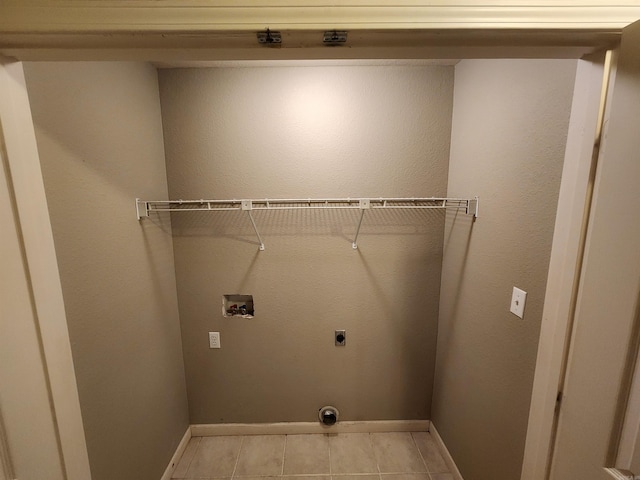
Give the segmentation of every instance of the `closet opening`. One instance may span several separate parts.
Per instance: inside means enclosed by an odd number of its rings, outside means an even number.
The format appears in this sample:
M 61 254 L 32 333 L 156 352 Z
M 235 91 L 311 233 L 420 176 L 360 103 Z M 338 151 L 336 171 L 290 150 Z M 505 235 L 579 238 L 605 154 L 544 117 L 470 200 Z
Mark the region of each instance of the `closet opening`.
M 137 62 L 25 62 L 24 70 L 59 268 L 91 469 L 99 475 L 125 474 L 136 460 L 122 434 L 138 418 L 150 419 L 137 435 L 147 440 L 152 423 L 168 433 L 154 436 L 142 460 L 153 474 L 179 443 L 188 425 L 211 426 L 315 422 L 319 407 L 330 403 L 340 409 L 340 422 L 415 421 L 436 427 L 463 472 L 490 471 L 494 478 L 517 478 L 522 468 L 539 339 L 558 211 L 564 181 L 573 175 L 565 160 L 570 122 L 587 65 L 575 59 L 502 59 L 435 61 L 322 61 L 315 63 L 177 65 Z M 299 198 L 480 198 L 479 219 L 460 210 L 370 209 L 359 227 L 363 209 L 252 211 L 254 223 L 234 212 L 153 213 L 141 223 L 134 217 L 133 200 Z M 516 286 L 527 292 L 527 308 L 522 321 L 509 313 L 511 289 Z M 253 317 L 253 298 L 260 300 L 260 322 L 234 322 L 233 304 Z M 221 349 L 209 350 L 207 333 L 214 330 L 225 338 Z M 336 330 L 349 330 L 349 343 L 336 350 L 333 337 Z M 462 454 L 471 441 L 479 453 L 474 459 Z M 267 249 L 256 249 L 256 223 Z M 480 440 L 488 428 L 497 433 L 493 442 Z M 352 242 L 358 224 L 358 248 L 342 248 Z

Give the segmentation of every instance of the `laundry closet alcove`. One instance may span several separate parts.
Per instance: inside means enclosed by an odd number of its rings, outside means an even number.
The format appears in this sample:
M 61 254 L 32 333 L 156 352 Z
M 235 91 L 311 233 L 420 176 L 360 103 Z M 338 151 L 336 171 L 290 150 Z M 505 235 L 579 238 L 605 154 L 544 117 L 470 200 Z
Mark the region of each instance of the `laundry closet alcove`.
M 338 406 L 342 421 L 434 420 L 453 453 L 464 452 L 472 441 L 476 460 L 462 460 L 462 471 L 482 470 L 495 479 L 516 478 L 520 475 L 547 274 L 577 60 L 463 60 L 459 62 L 367 63 L 329 62 L 271 67 L 161 68 L 138 62 L 25 63 L 25 70 L 60 272 L 93 479 L 125 478 L 137 469 L 144 478 L 159 477 L 189 424 L 312 422 L 323 405 Z M 140 223 L 134 216 L 134 200 L 204 199 L 431 198 L 481 199 L 481 214 L 477 221 L 463 210 L 368 210 L 358 234 L 358 249 L 351 248 L 360 215 L 359 209 L 253 211 L 266 250 L 261 252 L 251 220 L 240 212 L 152 212 Z M 254 318 L 224 317 L 219 306 L 227 294 L 253 295 Z M 510 315 L 508 306 L 514 284 L 528 291 L 525 321 Z M 220 332 L 221 349 L 209 349 L 209 331 Z M 346 346 L 334 346 L 334 330 L 347 330 Z

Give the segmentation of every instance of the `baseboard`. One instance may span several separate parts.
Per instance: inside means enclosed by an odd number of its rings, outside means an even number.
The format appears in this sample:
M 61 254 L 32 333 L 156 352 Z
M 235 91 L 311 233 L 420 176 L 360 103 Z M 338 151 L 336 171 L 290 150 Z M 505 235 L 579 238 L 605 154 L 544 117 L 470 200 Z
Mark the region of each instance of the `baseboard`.
M 454 480 L 464 480 L 456 464 L 438 432 L 434 424 L 431 421 L 429 429 L 431 436 L 438 447 L 448 468 L 452 475 Z
M 161 480 L 170 480 L 173 473 L 188 444 L 192 436 L 191 427 L 188 427 L 176 450 L 171 459 L 164 473 L 161 478 Z
M 318 422 L 294 422 L 251 424 L 197 424 L 191 426 L 191 436 L 198 436 L 236 435 L 299 434 L 334 433 L 371 433 L 394 432 L 425 432 L 429 430 L 430 421 L 426 420 L 390 420 L 386 421 L 342 421 L 330 427 L 323 426 Z

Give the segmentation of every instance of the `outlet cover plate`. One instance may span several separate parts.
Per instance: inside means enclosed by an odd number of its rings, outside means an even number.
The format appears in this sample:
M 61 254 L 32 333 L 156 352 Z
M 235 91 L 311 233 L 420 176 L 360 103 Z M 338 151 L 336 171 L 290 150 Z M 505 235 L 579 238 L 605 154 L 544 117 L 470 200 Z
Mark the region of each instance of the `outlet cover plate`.
M 209 332 L 209 345 L 211 349 L 217 349 L 221 348 L 220 339 L 220 333 L 218 332 Z
M 526 299 L 527 293 L 524 291 L 516 287 L 513 287 L 513 290 L 511 302 L 510 311 L 518 317 L 523 318 Z

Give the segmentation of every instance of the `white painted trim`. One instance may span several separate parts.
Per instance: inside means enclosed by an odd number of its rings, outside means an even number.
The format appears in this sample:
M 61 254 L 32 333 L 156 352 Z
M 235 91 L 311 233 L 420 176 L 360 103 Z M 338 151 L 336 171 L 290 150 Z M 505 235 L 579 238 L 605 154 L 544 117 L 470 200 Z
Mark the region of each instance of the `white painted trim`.
M 578 61 L 578 66 L 559 197 L 545 298 L 526 440 L 521 480 L 541 480 L 545 478 L 552 440 L 556 399 L 561 379 L 570 322 L 572 292 L 578 276 L 577 270 L 579 249 L 583 219 L 596 133 L 603 81 L 603 57 Z
M 2 413 L 0 410 L 0 480 L 13 480 L 14 477 L 12 461 L 9 450 L 8 440 L 6 434 Z
M 604 468 L 604 470 L 612 479 L 619 480 L 632 480 L 640 478 L 639 476 L 634 476 L 632 472 L 628 471 L 621 470 L 614 468 Z
M 294 434 L 341 433 L 370 433 L 393 432 L 425 432 L 429 430 L 430 421 L 426 420 L 390 420 L 388 421 L 368 421 L 340 422 L 330 427 L 326 427 L 317 422 L 294 422 L 251 424 L 198 424 L 190 426 L 192 436 L 243 435 Z
M 66 480 L 88 480 L 91 476 L 77 387 L 56 256 L 33 124 L 22 64 L 0 57 L 0 125 L 3 131 L 7 161 L 13 189 L 33 298 L 33 304 L 39 329 L 46 372 L 48 377 L 52 408 L 56 423 L 62 459 L 66 472 Z
M 614 5 L 605 0 L 571 0 L 559 5 L 551 0 L 487 0 L 480 3 L 463 0 L 405 1 L 400 5 L 394 0 L 348 0 L 328 5 L 311 0 L 245 0 L 238 2 L 231 0 L 126 0 L 34 0 L 26 2 L 15 1 L 0 2 L 0 53 L 27 61 L 119 60 L 167 62 L 186 61 L 337 59 L 522 58 L 578 58 L 616 42 L 623 27 L 640 18 L 640 5 L 637 0 L 617 0 Z M 348 48 L 327 48 L 322 45 L 320 34 L 327 29 L 349 30 Z M 263 48 L 257 44 L 255 33 L 268 27 L 283 32 L 282 48 Z
M 440 33 L 440 40 L 421 40 L 419 31 L 411 33 L 415 40 L 397 45 L 392 41 L 383 46 L 368 45 L 343 48 L 316 47 L 296 42 L 290 48 L 259 48 L 253 45 L 245 48 L 219 45 L 207 40 L 210 36 L 204 36 L 198 40 L 212 45 L 208 48 L 189 48 L 181 38 L 168 35 L 163 38 L 167 48 L 159 47 L 160 40 L 149 39 L 152 47 L 143 48 L 136 44 L 137 37 L 133 36 L 129 47 L 114 45 L 114 36 L 98 37 L 105 40 L 98 45 L 92 44 L 95 35 L 75 36 L 72 42 L 64 42 L 56 35 L 45 35 L 34 38 L 21 35 L 10 43 L 10 47 L 2 48 L 4 43 L 0 33 L 0 52 L 23 61 L 138 61 L 169 65 L 185 61 L 199 62 L 218 61 L 283 61 L 290 62 L 333 59 L 350 61 L 396 59 L 403 60 L 426 59 L 458 59 L 539 58 L 578 59 L 617 42 L 618 36 L 607 32 L 591 36 L 582 42 L 576 39 L 582 32 L 565 32 L 550 36 L 544 33 L 527 37 L 531 42 L 523 42 L 518 31 L 489 40 L 480 38 L 473 33 L 452 35 L 444 41 Z
M 618 452 L 615 464 L 616 468 L 631 468 L 633 458 L 637 445 L 640 441 L 640 365 L 636 362 L 630 391 L 623 423 L 622 430 L 618 446 Z
M 0 11 L 0 33 L 84 33 L 92 31 L 97 33 L 194 32 L 206 32 L 225 30 L 261 30 L 268 26 L 273 29 L 320 29 L 335 28 L 352 30 L 369 29 L 478 29 L 495 28 L 500 29 L 547 28 L 577 30 L 592 29 L 618 30 L 640 18 L 640 6 L 635 1 L 576 1 L 556 3 L 543 0 L 517 1 L 486 0 L 482 2 L 436 0 L 428 2 L 415 0 L 399 2 L 390 0 L 332 2 L 328 4 L 310 0 L 284 0 L 264 2 L 246 0 L 242 2 L 194 0 L 188 2 L 177 0 L 130 0 L 125 2 L 112 0 L 34 0 L 27 2 L 10 1 L 1 3 Z
M 618 452 L 615 466 L 618 468 L 630 469 L 637 443 L 640 442 L 640 363 L 636 359 L 631 386 L 629 394 L 618 448 Z
M 161 480 L 170 480 L 182 456 L 183 455 L 192 436 L 191 427 L 187 427 L 186 431 L 170 461 L 164 473 L 161 478 Z
M 439 434 L 434 424 L 431 423 L 429 431 L 434 441 L 440 450 L 442 456 L 454 479 L 455 480 L 464 480 L 452 456 L 448 450 L 442 438 Z

